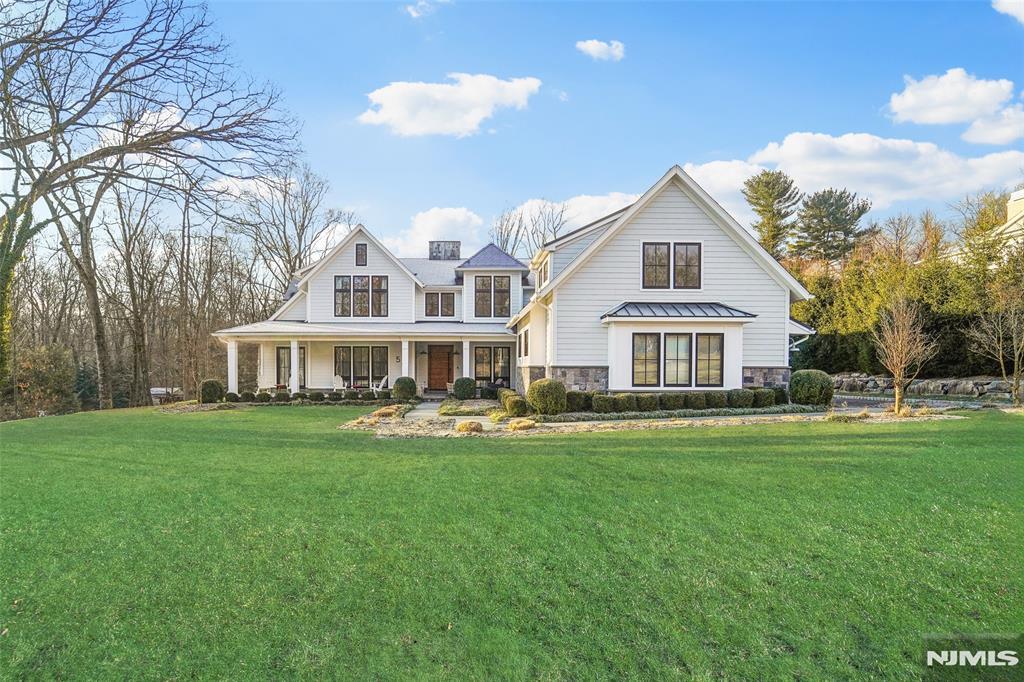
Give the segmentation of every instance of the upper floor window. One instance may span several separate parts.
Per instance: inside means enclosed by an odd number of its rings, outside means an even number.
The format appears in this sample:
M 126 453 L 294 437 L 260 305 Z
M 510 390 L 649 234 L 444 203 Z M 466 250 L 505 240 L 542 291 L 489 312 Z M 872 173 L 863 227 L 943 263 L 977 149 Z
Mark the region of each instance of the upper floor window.
M 369 317 L 370 313 L 370 276 L 353 276 L 353 302 L 352 307 L 354 317 Z
M 476 317 L 492 317 L 492 276 L 475 276 L 475 292 L 474 296 Z
M 511 276 L 475 276 L 475 317 L 509 317 L 511 306 Z
M 673 250 L 674 266 L 673 270 L 674 280 L 673 286 L 677 289 L 701 289 L 701 243 L 673 243 Z
M 440 301 L 441 317 L 454 317 L 455 313 L 455 292 L 442 292 L 440 295 Z
M 430 317 L 453 317 L 455 313 L 454 292 L 428 292 L 424 294 L 425 308 L 424 315 Z
M 334 299 L 335 316 L 342 317 L 347 317 L 351 316 L 351 276 L 335 276 L 335 301 Z
M 355 246 L 355 266 L 367 266 L 367 243 L 357 243 Z
M 642 243 L 642 287 L 646 289 L 668 289 L 670 276 L 670 243 Z
M 506 317 L 510 316 L 510 312 L 511 280 L 511 276 L 496 276 L 493 278 L 494 290 L 493 317 Z
M 388 276 L 371 276 L 371 315 L 375 317 L 388 317 Z
M 539 271 L 539 279 L 538 286 L 543 286 L 547 283 L 549 276 L 549 259 L 545 259 L 541 265 Z

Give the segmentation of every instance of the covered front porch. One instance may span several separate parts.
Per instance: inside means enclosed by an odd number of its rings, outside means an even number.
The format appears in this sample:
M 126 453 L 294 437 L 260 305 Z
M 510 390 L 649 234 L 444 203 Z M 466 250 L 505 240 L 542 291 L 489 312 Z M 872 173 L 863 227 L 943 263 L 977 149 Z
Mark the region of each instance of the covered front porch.
M 244 390 L 330 391 L 355 389 L 388 388 L 401 376 L 414 377 L 418 393 L 447 392 L 455 379 L 466 376 L 474 378 L 479 385 L 496 384 L 515 387 L 515 335 L 495 325 L 478 325 L 489 329 L 424 328 L 419 334 L 409 334 L 402 330 L 354 328 L 347 325 L 312 325 L 290 322 L 287 329 L 269 331 L 264 323 L 224 330 L 216 334 L 227 346 L 227 390 L 234 393 Z M 239 344 L 255 344 L 258 349 L 256 386 L 239 386 Z M 406 325 L 414 328 L 427 325 Z

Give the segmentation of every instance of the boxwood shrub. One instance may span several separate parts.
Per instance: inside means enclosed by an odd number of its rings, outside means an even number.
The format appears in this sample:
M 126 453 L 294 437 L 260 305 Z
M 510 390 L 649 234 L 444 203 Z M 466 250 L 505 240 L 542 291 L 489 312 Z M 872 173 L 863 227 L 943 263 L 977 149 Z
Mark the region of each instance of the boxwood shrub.
M 360 400 L 369 401 L 376 399 L 376 394 L 372 390 L 366 389 L 360 392 L 358 396 Z
M 202 381 L 200 393 L 200 402 L 205 404 L 208 403 L 216 403 L 220 402 L 224 399 L 225 395 L 224 387 L 219 381 L 212 379 Z
M 642 412 L 649 411 L 654 411 L 659 409 L 659 398 L 657 394 L 653 393 L 638 393 L 635 396 L 637 410 Z
M 394 382 L 393 389 L 393 394 L 396 399 L 403 400 L 409 400 L 416 396 L 416 385 L 415 381 L 412 377 L 404 376 L 399 378 Z
M 273 396 L 268 392 L 258 392 L 254 398 L 254 402 L 261 403 L 267 403 L 271 401 Z
M 633 412 L 637 411 L 636 395 L 632 393 L 619 393 L 614 396 L 616 400 L 616 412 Z
M 497 398 L 497 388 L 490 386 L 484 386 L 479 389 L 481 399 L 493 400 Z
M 710 409 L 727 407 L 727 395 L 725 391 L 706 391 L 704 394 L 706 408 Z
M 754 394 L 751 389 L 732 389 L 727 392 L 727 398 L 728 406 L 734 408 L 747 408 L 753 406 L 754 398 Z
M 358 400 L 360 396 L 359 390 L 349 389 L 344 391 L 344 400 Z
M 257 400 L 254 393 L 250 391 L 243 391 L 238 398 L 242 402 L 253 402 Z
M 377 398 L 383 400 L 392 399 L 392 391 L 389 389 L 380 389 L 377 394 Z
M 595 413 L 612 413 L 617 411 L 617 398 L 614 396 L 602 394 L 595 394 L 592 398 L 592 408 Z
M 753 390 L 753 407 L 767 407 L 775 404 L 775 392 L 769 388 L 758 388 Z
M 772 388 L 774 395 L 774 401 L 776 405 L 783 405 L 789 403 L 789 395 L 786 386 L 776 386 Z
M 308 398 L 308 394 L 300 391 L 292 394 L 291 399 L 294 400 L 304 400 Z
M 684 408 L 685 402 L 686 394 L 681 392 L 674 392 L 670 393 L 661 393 L 659 401 L 660 405 L 660 409 L 671 410 Z
M 291 398 L 290 394 L 286 391 L 279 391 L 274 394 L 273 399 L 274 402 L 284 403 L 285 402 L 290 402 Z
M 229 392 L 225 394 L 225 401 L 232 403 L 239 402 L 239 395 L 233 392 Z
M 469 377 L 459 377 L 454 382 L 452 392 L 455 398 L 461 400 L 467 400 L 475 398 L 476 394 L 476 384 L 475 380 Z
M 566 410 L 569 412 L 587 412 L 592 411 L 594 405 L 592 405 L 594 394 L 588 391 L 579 391 L 571 390 L 566 392 Z
M 526 399 L 516 393 L 514 396 L 507 397 L 505 401 L 505 411 L 509 417 L 521 417 L 530 414 L 530 406 Z
M 706 403 L 705 392 L 697 391 L 686 393 L 684 406 L 686 409 L 701 410 L 707 407 Z
M 516 391 L 506 388 L 499 388 L 497 391 L 497 399 L 501 404 L 503 409 L 507 411 L 506 400 L 519 395 Z
M 536 413 L 549 415 L 560 414 L 566 411 L 567 404 L 566 389 L 562 383 L 553 379 L 541 379 L 531 383 L 527 391 L 526 400 Z
M 330 393 L 326 396 L 327 400 L 334 402 L 344 400 L 344 394 L 340 392 L 335 391 Z
M 314 402 L 321 402 L 325 400 L 325 396 L 323 392 L 318 391 L 314 391 L 309 393 L 309 399 Z
M 791 401 L 796 404 L 811 405 L 826 405 L 832 401 L 833 393 L 833 385 L 831 377 L 826 373 L 820 370 L 808 369 L 810 370 L 798 370 L 792 374 L 789 387 Z

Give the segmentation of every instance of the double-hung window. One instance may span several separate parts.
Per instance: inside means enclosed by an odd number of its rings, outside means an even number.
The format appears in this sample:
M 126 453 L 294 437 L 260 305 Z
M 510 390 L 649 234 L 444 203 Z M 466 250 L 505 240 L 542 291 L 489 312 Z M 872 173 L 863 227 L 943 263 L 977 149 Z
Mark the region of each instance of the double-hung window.
M 642 243 L 642 287 L 646 289 L 668 289 L 670 285 L 670 243 Z
M 696 385 L 700 387 L 718 387 L 723 385 L 723 357 L 724 335 L 720 333 L 697 333 L 696 338 Z
M 632 385 L 636 387 L 659 386 L 660 344 L 660 334 L 654 333 L 633 333 L 632 338 Z
M 664 386 L 682 387 L 691 385 L 691 337 L 689 333 L 682 334 L 666 333 L 664 337 Z
M 375 275 L 371 277 L 371 315 L 374 317 L 388 317 L 388 276 L 381 276 Z
M 335 276 L 335 298 L 334 300 L 335 316 L 340 317 L 347 317 L 351 316 L 351 277 L 347 275 L 342 276 Z
M 475 304 L 474 308 L 476 317 L 492 317 L 492 276 L 475 276 Z

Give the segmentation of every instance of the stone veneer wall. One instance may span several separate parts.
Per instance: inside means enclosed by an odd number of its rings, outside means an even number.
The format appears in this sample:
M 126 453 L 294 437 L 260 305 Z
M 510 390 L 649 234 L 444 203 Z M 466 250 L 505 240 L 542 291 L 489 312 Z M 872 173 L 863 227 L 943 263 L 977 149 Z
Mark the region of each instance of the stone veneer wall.
M 743 386 L 748 388 L 751 387 L 765 387 L 769 388 L 779 386 L 788 386 L 791 372 L 790 368 L 786 367 L 743 367 Z
M 563 366 L 561 367 L 551 367 L 550 377 L 558 380 L 564 384 L 567 390 L 608 391 L 608 366 L 573 367 Z
M 531 383 L 540 379 L 545 378 L 546 374 L 545 366 L 518 366 L 519 376 L 519 384 L 516 390 L 525 395 L 526 391 Z

